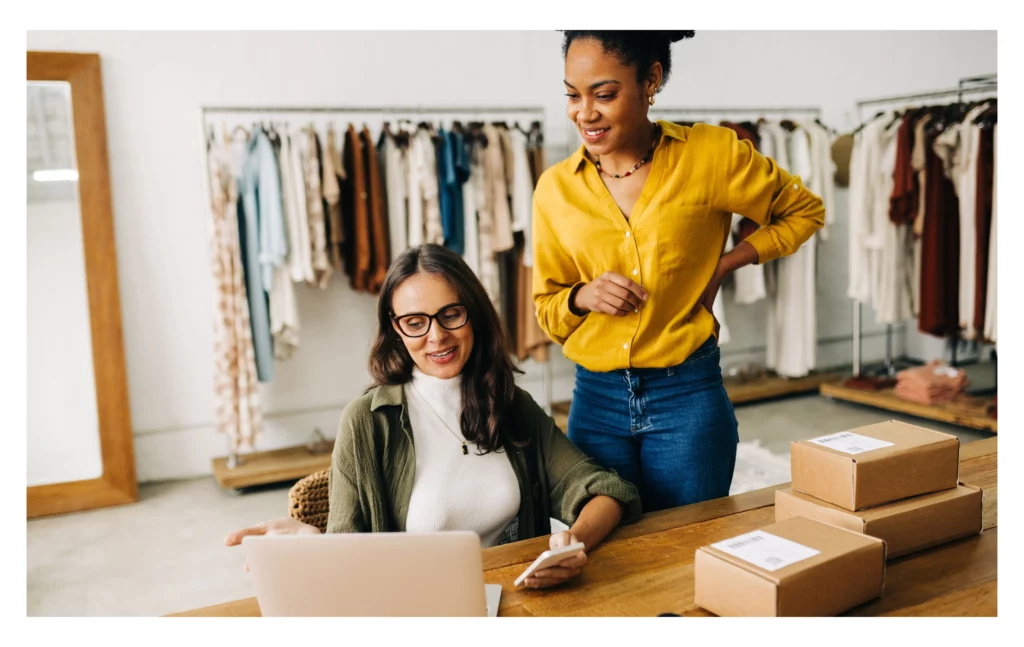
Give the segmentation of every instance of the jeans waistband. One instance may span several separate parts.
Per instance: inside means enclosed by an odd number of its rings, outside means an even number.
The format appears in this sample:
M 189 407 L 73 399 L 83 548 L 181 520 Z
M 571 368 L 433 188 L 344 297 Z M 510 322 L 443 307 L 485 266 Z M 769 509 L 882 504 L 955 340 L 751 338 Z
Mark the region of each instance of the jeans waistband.
M 662 368 L 640 368 L 618 369 L 606 372 L 600 372 L 590 371 L 581 366 L 577 366 L 577 372 L 582 371 L 597 376 L 626 376 L 651 377 L 673 376 L 680 372 L 688 369 L 689 365 L 699 362 L 710 357 L 719 351 L 716 337 L 712 336 L 699 347 L 682 363 L 674 366 Z

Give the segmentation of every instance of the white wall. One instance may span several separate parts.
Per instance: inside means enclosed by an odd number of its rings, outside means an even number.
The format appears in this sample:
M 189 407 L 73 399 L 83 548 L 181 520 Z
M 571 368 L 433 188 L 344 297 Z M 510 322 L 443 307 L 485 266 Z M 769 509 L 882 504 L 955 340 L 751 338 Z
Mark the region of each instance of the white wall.
M 224 453 L 226 443 L 212 431 L 212 296 L 200 175 L 199 106 L 204 105 L 250 105 L 543 106 L 547 114 L 546 139 L 550 150 L 564 153 L 566 142 L 559 33 L 545 32 L 257 32 L 28 32 L 28 49 L 98 52 L 102 56 L 127 363 L 140 480 L 151 480 L 209 473 L 210 458 Z M 700 32 L 694 40 L 677 45 L 674 78 L 658 100 L 662 105 L 821 105 L 824 120 L 840 128 L 856 124 L 852 105 L 861 98 L 947 87 L 961 77 L 995 71 L 996 32 L 903 32 Z M 365 356 L 372 330 L 372 300 L 335 282 L 326 295 L 299 289 L 302 345 L 294 361 L 279 364 L 275 384 L 262 390 L 269 421 L 261 446 L 268 448 L 304 441 L 315 424 L 332 436 L 340 408 L 366 385 Z M 849 361 L 850 305 L 846 297 L 845 192 L 840 192 L 833 253 L 821 253 L 819 292 L 820 338 L 837 340 L 821 344 L 821 363 L 835 364 Z M 743 357 L 760 358 L 762 310 L 729 312 L 735 349 L 752 349 Z M 555 363 L 555 400 L 568 398 L 572 389 L 571 366 L 560 356 Z M 884 354 L 884 337 L 865 337 L 865 358 Z M 540 397 L 540 372 L 531 366 L 522 385 Z
M 27 485 L 31 486 L 96 478 L 102 475 L 102 469 L 91 335 L 85 276 L 84 250 L 81 221 L 77 200 L 29 203 L 27 221 L 27 308 L 28 318 L 27 423 Z

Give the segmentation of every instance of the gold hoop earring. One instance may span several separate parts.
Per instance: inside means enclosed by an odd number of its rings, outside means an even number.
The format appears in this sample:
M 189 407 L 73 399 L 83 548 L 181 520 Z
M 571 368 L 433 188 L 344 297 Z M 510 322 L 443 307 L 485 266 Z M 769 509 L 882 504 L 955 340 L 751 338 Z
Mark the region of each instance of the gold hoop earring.
M 652 94 L 649 98 L 649 104 L 650 106 L 654 106 L 655 104 L 655 96 L 653 95 Z

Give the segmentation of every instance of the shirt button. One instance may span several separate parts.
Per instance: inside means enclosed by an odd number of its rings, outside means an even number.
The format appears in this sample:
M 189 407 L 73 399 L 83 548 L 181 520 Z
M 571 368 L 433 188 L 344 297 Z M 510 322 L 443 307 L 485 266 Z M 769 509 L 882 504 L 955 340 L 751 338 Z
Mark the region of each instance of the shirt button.
M 623 349 L 628 349 L 628 343 L 624 344 L 623 345 Z
M 627 231 L 625 234 L 625 235 L 628 239 L 631 235 L 631 232 Z
M 796 184 L 794 184 L 792 188 L 795 190 L 798 190 L 799 188 L 800 187 Z
M 639 272 L 638 269 L 634 269 L 632 273 L 635 276 L 637 276 Z

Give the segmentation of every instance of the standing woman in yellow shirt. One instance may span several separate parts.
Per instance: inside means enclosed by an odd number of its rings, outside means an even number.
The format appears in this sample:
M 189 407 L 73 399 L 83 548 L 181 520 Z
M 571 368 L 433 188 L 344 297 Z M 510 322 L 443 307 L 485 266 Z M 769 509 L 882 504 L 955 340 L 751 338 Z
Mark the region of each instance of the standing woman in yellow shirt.
M 568 427 L 569 439 L 598 462 L 638 486 L 645 512 L 689 504 L 728 495 L 738 443 L 737 422 L 722 381 L 713 304 L 723 279 L 738 268 L 792 254 L 824 223 L 823 202 L 800 181 L 727 128 L 699 124 L 691 128 L 648 119 L 648 110 L 670 73 L 670 43 L 693 36 L 693 32 L 605 32 L 565 31 L 563 46 L 568 113 L 585 143 L 572 157 L 548 169 L 539 180 L 533 201 L 534 269 L 533 294 L 540 325 L 578 367 Z M 733 212 L 758 222 L 762 227 L 723 256 Z

